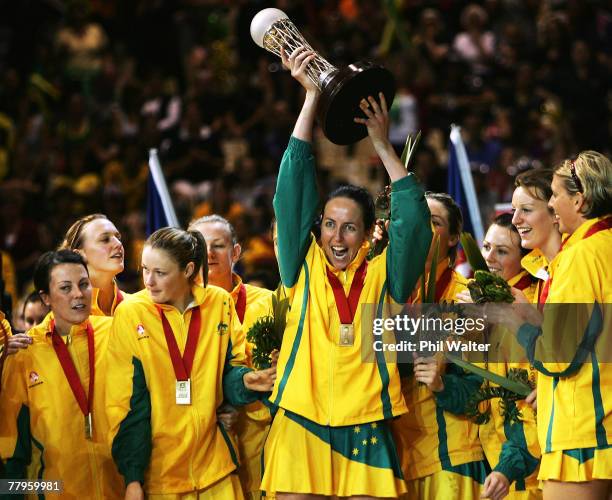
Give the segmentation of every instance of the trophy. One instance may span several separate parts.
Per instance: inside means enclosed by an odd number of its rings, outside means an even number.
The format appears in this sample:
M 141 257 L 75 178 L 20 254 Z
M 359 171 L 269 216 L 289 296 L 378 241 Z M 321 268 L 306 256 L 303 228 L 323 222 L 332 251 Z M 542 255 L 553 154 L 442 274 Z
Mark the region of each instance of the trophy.
M 381 66 L 368 61 L 361 61 L 340 69 L 332 65 L 315 51 L 315 58 L 307 65 L 307 76 L 321 89 L 321 96 L 317 111 L 319 121 L 327 138 L 332 142 L 339 145 L 349 145 L 367 136 L 366 127 L 353 121 L 354 117 L 365 117 L 359 106 L 361 99 L 372 96 L 378 99 L 378 93 L 382 91 L 389 106 L 391 105 L 395 92 L 395 84 L 392 74 Z M 283 11 L 275 8 L 266 8 L 257 13 L 252 20 L 250 27 L 250 33 L 256 44 L 280 57 L 281 46 L 289 56 L 296 48 L 303 46 L 309 50 L 314 50 Z

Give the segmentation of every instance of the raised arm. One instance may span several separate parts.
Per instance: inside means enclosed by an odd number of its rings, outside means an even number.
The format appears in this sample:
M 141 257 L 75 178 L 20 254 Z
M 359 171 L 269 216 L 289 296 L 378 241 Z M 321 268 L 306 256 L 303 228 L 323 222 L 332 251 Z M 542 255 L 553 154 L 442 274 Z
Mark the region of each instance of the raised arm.
M 277 222 L 278 244 L 278 258 L 282 284 L 291 288 L 296 282 L 311 240 L 311 228 L 317 213 L 319 199 L 316 184 L 314 157 L 312 153 L 312 133 L 320 91 L 308 78 L 305 71 L 306 66 L 314 57 L 314 53 L 298 48 L 289 56 L 281 52 L 283 64 L 291 70 L 292 76 L 300 82 L 306 91 L 305 100 L 286 151 L 281 162 L 273 204 Z
M 354 118 L 355 122 L 360 123 L 366 126 L 373 145 L 383 164 L 392 182 L 391 207 L 391 218 L 389 228 L 389 245 L 386 250 L 387 268 L 387 281 L 391 297 L 398 303 L 404 303 L 412 292 L 419 276 L 423 273 L 432 238 L 430 212 L 424 196 L 424 191 L 415 176 L 408 172 L 395 152 L 388 138 L 389 119 L 387 105 L 384 95 L 380 92 L 378 102 L 371 96 L 362 100 L 360 106 L 367 118 Z

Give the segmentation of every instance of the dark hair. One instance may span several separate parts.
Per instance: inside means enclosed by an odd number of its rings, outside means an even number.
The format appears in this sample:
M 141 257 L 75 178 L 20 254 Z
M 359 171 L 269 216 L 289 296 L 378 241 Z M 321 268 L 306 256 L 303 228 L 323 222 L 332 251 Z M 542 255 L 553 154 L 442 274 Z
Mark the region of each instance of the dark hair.
M 109 220 L 104 214 L 94 213 L 83 217 L 77 220 L 67 231 L 64 240 L 58 249 L 61 250 L 65 249 L 76 250 L 82 248 L 83 244 L 83 230 L 86 225 L 91 222 L 98 219 L 102 219 Z
M 49 293 L 50 278 L 53 268 L 61 264 L 81 264 L 89 275 L 85 261 L 81 255 L 71 250 L 65 249 L 56 251 L 49 251 L 43 254 L 38 260 L 34 270 L 33 279 L 36 290 L 39 292 Z
M 497 225 L 501 227 L 505 228 L 516 234 L 519 238 L 519 246 L 521 255 L 523 256 L 530 252 L 531 250 L 522 247 L 520 243 L 521 239 L 520 234 L 517 229 L 512 222 L 513 217 L 512 213 L 502 213 L 495 217 L 491 225 Z
M 207 259 L 207 251 L 205 239 L 199 231 L 187 231 L 180 229 L 167 227 L 156 231 L 146 240 L 145 245 L 155 249 L 160 249 L 166 251 L 183 270 L 190 262 L 194 262 L 194 271 L 188 280 L 193 283 L 198 275 L 201 267 L 203 271 L 204 284 L 207 283 L 208 270 Z
M 375 209 L 372 197 L 368 191 L 361 187 L 349 184 L 340 186 L 332 191 L 326 199 L 324 206 L 332 199 L 342 197 L 350 199 L 359 205 L 361 209 L 364 226 L 365 230 L 369 230 L 374 225 L 375 219 Z
M 38 291 L 34 291 L 29 293 L 24 300 L 21 315 L 22 318 L 25 317 L 25 311 L 28 304 L 32 303 L 34 304 L 39 303 L 48 310 L 48 306 L 44 303 Z
M 545 168 L 527 170 L 516 176 L 515 181 L 515 187 L 522 187 L 529 191 L 537 199 L 546 202 L 548 202 L 552 195 L 552 190 L 551 186 L 553 174 L 553 169 Z
M 448 214 L 449 234 L 452 236 L 460 237 L 463 227 L 463 218 L 460 206 L 455 201 L 449 194 L 445 193 L 425 192 L 425 198 L 440 202 L 445 208 Z M 456 245 L 448 249 L 448 254 L 451 267 L 454 266 L 456 258 L 459 242 L 459 240 Z

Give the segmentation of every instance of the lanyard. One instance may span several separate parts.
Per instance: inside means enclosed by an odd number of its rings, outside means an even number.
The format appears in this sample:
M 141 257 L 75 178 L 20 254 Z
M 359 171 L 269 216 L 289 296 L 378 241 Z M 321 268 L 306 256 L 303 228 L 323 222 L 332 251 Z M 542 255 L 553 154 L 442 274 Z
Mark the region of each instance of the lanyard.
M 582 239 L 582 240 L 586 239 L 595 234 L 603 230 L 612 228 L 612 217 L 606 217 L 593 225 L 585 234 Z M 552 283 L 552 279 L 550 276 L 546 281 L 543 288 L 538 301 L 539 309 L 542 310 L 545 303 L 549 294 L 550 287 Z M 563 242 L 560 249 L 560 253 L 562 251 L 565 244 L 569 238 Z
M 452 276 L 452 269 L 449 267 L 445 269 L 445 270 L 436 284 L 435 303 L 440 303 L 441 300 L 451 280 Z
M 355 273 L 349 293 L 348 298 L 345 296 L 343 287 L 339 280 L 328 268 L 327 271 L 327 276 L 333 291 L 341 324 L 352 324 L 357 308 L 359 302 L 359 298 L 364 285 L 364 282 L 367 269 L 367 262 L 364 258 L 364 260 Z
M 190 376 L 201 327 L 201 314 L 199 306 L 192 309 L 192 313 L 188 331 L 187 339 L 183 356 L 181 356 L 173 331 L 162 309 L 158 307 L 163 327 L 165 338 L 177 381 L 185 381 L 190 379 Z
M 95 371 L 95 361 L 93 329 L 88 321 L 86 328 L 87 332 L 89 367 L 89 390 L 88 395 L 86 395 L 71 357 L 66 345 L 56 330 L 54 320 L 51 324 L 52 334 L 52 344 L 74 396 L 84 416 L 86 417 L 91 414 L 92 408 L 94 387 Z
M 529 287 L 532 283 L 532 279 L 530 275 L 528 274 L 527 274 L 521 278 L 518 282 L 513 285 L 515 289 L 516 288 L 522 291 Z
M 246 305 L 247 293 L 245 285 L 241 283 L 238 294 L 236 302 L 236 310 L 240 323 L 243 323 L 245 314 Z

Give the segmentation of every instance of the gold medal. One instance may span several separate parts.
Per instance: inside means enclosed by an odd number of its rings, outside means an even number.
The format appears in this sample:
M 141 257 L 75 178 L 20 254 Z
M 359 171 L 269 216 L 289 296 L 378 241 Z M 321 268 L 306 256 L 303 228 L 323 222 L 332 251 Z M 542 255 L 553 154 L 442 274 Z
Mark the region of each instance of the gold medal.
M 341 324 L 340 327 L 339 346 L 353 346 L 354 342 L 354 328 L 352 323 L 347 324 Z
M 84 416 L 84 420 L 85 434 L 86 439 L 91 440 L 93 439 L 93 432 L 92 415 L 93 414 L 89 413 L 88 414 Z
M 191 394 L 190 379 L 186 380 L 176 380 L 176 405 L 191 405 Z

